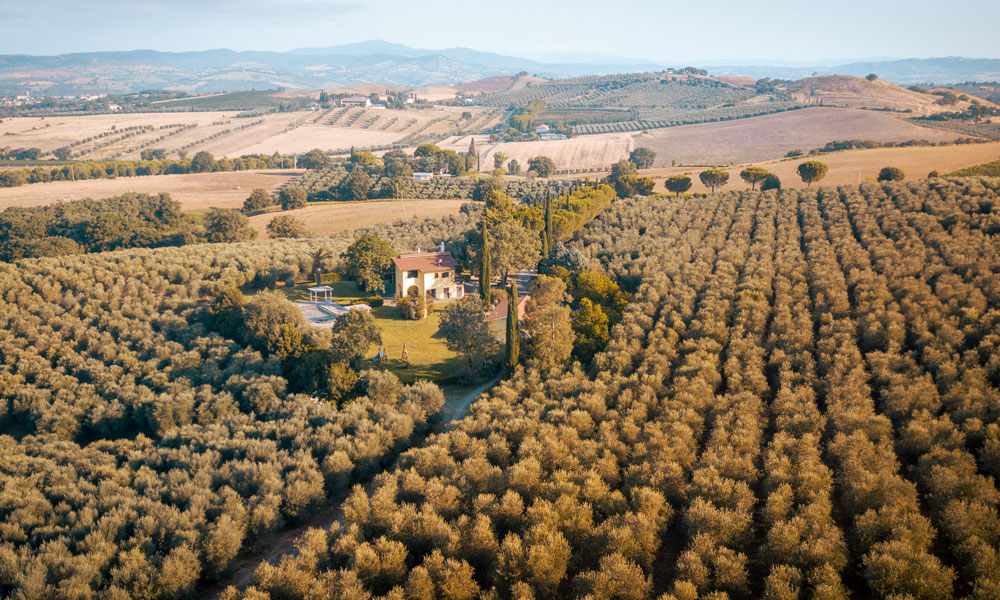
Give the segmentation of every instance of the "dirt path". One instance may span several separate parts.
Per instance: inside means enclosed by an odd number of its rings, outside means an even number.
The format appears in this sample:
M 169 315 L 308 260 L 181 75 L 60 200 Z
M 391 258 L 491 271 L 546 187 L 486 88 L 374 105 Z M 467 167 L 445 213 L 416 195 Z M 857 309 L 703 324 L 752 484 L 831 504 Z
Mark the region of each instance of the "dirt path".
M 343 516 L 342 504 L 351 489 L 345 489 L 333 495 L 318 509 L 310 513 L 308 517 L 286 529 L 258 542 L 256 546 L 236 559 L 229 574 L 218 582 L 200 585 L 195 596 L 201 598 L 218 598 L 227 587 L 234 586 L 242 590 L 252 583 L 253 573 L 261 563 L 266 562 L 277 565 L 281 557 L 287 554 L 296 555 L 295 541 L 310 528 L 328 529 Z M 444 406 L 432 425 L 424 433 L 416 433 L 407 449 L 420 447 L 433 435 L 447 431 L 453 423 L 467 415 L 475 399 L 496 384 L 498 380 L 494 379 L 487 382 L 470 386 L 458 386 L 443 388 L 446 400 Z M 360 482 L 368 494 L 373 491 L 375 474 Z

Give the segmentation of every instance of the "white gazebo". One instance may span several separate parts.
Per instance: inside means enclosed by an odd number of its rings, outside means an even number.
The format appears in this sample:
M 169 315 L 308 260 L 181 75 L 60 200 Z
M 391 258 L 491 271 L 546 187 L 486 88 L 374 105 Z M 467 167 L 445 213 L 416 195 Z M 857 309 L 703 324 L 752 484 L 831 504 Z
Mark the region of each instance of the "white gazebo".
M 329 286 L 323 285 L 324 286 L 309 287 L 308 290 L 310 293 L 310 302 L 318 303 L 322 301 L 328 304 L 332 304 L 332 296 L 333 288 Z

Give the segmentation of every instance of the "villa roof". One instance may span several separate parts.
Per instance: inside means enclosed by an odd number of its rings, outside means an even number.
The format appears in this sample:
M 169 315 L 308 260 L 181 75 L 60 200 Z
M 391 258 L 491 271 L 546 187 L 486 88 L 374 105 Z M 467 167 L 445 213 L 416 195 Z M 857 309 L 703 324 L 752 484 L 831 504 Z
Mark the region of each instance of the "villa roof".
M 444 252 L 430 252 L 406 254 L 393 258 L 393 262 L 398 270 L 405 271 L 415 270 L 426 273 L 452 271 L 458 266 L 456 261 L 450 252 L 446 251 Z
M 488 321 L 493 321 L 507 318 L 508 312 L 509 301 L 505 294 L 504 299 L 499 302 L 490 312 L 487 317 Z M 519 296 L 517 303 L 518 320 L 523 320 L 525 317 L 526 303 L 531 297 L 527 295 Z

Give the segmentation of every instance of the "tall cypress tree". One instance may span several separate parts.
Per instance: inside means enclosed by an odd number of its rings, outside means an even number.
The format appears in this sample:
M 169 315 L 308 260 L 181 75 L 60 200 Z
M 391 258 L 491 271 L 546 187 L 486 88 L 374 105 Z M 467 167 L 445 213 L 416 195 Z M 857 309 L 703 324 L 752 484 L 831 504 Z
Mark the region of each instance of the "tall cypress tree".
M 553 246 L 553 234 L 552 207 L 551 190 L 546 192 L 545 205 L 544 227 L 543 234 L 543 251 L 542 249 L 543 258 L 547 258 L 551 255 Z
M 475 161 L 475 168 L 477 172 L 481 170 L 480 157 L 475 145 L 474 136 L 471 141 L 468 156 Z M 469 169 L 471 171 L 471 165 Z
M 519 341 L 518 318 L 518 296 L 516 278 L 513 278 L 510 287 L 508 294 L 508 311 L 506 327 L 506 343 L 505 368 L 508 373 L 513 373 L 519 361 Z
M 492 298 L 490 284 L 491 277 L 490 264 L 491 260 L 490 253 L 487 224 L 485 219 L 482 220 L 482 250 L 480 276 L 480 295 L 485 304 L 491 304 Z

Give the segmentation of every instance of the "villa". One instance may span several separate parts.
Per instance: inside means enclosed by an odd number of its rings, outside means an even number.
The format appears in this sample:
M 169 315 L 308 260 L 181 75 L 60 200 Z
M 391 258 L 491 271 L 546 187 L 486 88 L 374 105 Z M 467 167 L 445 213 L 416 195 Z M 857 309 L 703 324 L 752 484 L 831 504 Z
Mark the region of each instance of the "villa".
M 398 294 L 407 294 L 411 288 L 416 288 L 418 294 L 427 295 L 436 300 L 461 299 L 464 295 L 464 286 L 458 282 L 456 274 L 457 263 L 451 253 L 443 250 L 443 242 L 438 252 L 419 252 L 399 255 L 393 259 L 395 288 Z

